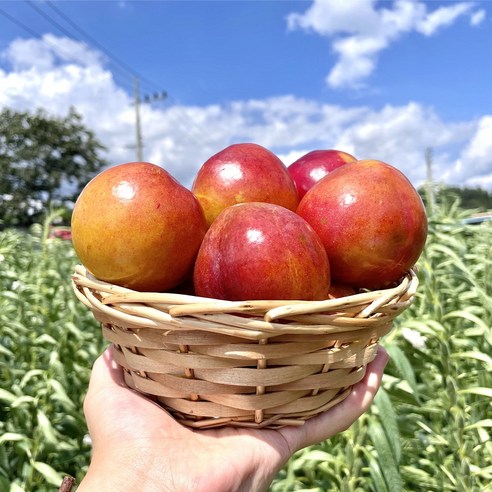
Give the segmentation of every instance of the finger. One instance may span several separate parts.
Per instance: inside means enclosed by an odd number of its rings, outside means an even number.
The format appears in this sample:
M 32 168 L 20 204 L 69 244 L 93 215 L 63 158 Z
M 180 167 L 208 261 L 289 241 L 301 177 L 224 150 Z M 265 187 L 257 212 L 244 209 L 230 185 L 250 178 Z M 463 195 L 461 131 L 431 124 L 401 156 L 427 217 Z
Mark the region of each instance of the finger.
M 86 397 L 84 401 L 84 412 L 89 429 L 95 443 L 98 437 L 106 439 L 112 434 L 115 427 L 119 427 L 120 435 L 122 427 L 131 433 L 141 426 L 145 427 L 149 420 L 159 421 L 167 424 L 170 419 L 169 414 L 159 405 L 144 395 L 128 387 L 123 376 L 123 370 L 113 359 L 113 349 L 111 345 L 96 360 L 93 367 Z
M 388 352 L 380 345 L 375 359 L 367 365 L 366 372 L 364 378 L 352 388 L 350 395 L 343 401 L 327 411 L 307 421 L 301 428 L 285 428 L 280 430 L 290 442 L 294 449 L 300 449 L 327 439 L 332 436 L 349 428 L 370 406 L 381 383 L 385 367 L 389 359 Z
M 92 368 L 89 384 L 87 396 L 91 398 L 100 393 L 108 390 L 114 386 L 125 387 L 125 385 L 122 368 L 113 360 L 113 348 L 111 344 L 96 360 Z
M 123 374 L 123 369 L 114 361 L 113 354 L 113 347 L 109 346 L 95 361 L 92 370 L 87 393 L 84 402 L 84 411 L 88 424 L 95 423 L 100 423 L 104 421 L 106 415 L 110 418 L 112 408 L 125 408 L 136 404 L 137 400 L 143 398 L 135 392 L 129 389 L 125 382 Z M 104 408 L 105 412 L 101 412 Z
M 112 353 L 112 346 L 109 346 L 95 361 L 92 368 L 87 393 L 84 400 L 84 411 L 86 418 L 90 419 L 93 410 L 104 397 L 105 394 L 107 398 L 111 393 L 111 387 L 116 386 L 120 386 L 124 383 L 122 371 L 113 360 Z

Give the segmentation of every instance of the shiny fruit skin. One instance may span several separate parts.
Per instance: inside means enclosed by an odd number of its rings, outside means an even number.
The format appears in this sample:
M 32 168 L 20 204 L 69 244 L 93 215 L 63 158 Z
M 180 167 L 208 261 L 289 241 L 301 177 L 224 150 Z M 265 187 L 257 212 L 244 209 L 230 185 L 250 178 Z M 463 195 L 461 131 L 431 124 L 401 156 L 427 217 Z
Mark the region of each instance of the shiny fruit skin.
M 330 287 L 329 295 L 327 296 L 331 299 L 333 299 L 351 296 L 356 294 L 356 290 L 352 287 L 347 285 L 335 283 L 332 283 Z
M 264 203 L 250 202 L 229 207 L 222 212 L 208 230 L 198 254 L 194 272 L 194 284 L 197 295 L 219 299 L 234 300 L 288 299 L 311 300 L 327 299 L 330 283 L 328 258 L 320 240 L 308 224 L 293 212 L 280 206 Z
M 254 143 L 239 143 L 231 145 L 209 158 L 202 166 L 196 176 L 192 186 L 192 190 L 199 200 L 206 216 L 208 227 L 212 223 L 222 210 L 229 206 L 239 203 L 250 202 L 263 202 L 276 204 L 295 211 L 299 202 L 296 187 L 282 161 L 273 153 L 264 147 Z
M 143 162 L 133 162 L 112 167 L 100 173 L 87 184 L 77 199 L 72 216 L 72 239 L 75 250 L 80 260 L 89 271 L 99 279 L 139 291 L 162 291 L 172 288 L 192 273 L 195 258 L 206 230 L 205 218 L 198 201 L 193 194 L 174 179 L 167 171 L 156 165 Z
M 306 154 L 288 166 L 288 171 L 295 183 L 298 191 L 299 199 L 302 199 L 306 192 L 310 189 L 322 178 L 339 167 L 351 162 L 355 162 L 357 159 L 349 153 L 333 149 L 328 150 L 314 150 Z
M 372 289 L 384 288 L 401 278 L 417 261 L 424 247 L 427 234 L 427 219 L 424 206 L 418 193 L 403 173 L 386 163 L 375 160 L 366 160 L 347 164 L 334 171 L 318 182 L 301 200 L 297 213 L 309 223 L 321 238 L 329 257 L 333 282 Z

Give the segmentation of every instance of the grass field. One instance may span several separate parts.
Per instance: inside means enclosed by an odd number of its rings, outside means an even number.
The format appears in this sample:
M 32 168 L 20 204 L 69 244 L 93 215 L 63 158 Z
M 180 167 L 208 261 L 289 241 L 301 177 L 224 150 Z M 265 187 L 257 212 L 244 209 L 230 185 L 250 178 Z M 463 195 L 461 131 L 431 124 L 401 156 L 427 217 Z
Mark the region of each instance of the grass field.
M 492 417 L 492 223 L 462 225 L 463 212 L 456 203 L 440 203 L 431 217 L 429 240 L 419 264 L 420 286 L 415 304 L 398 319 L 392 331 L 383 341 L 391 356 L 382 387 L 371 410 L 345 432 L 327 441 L 298 452 L 272 483 L 271 492 L 290 491 L 479 491 L 492 490 L 492 444 L 490 437 Z M 69 242 L 48 237 L 49 219 L 45 225 L 36 225 L 28 233 L 11 230 L 0 232 L 0 491 L 55 491 L 66 473 L 81 480 L 88 465 L 91 450 L 82 410 L 82 404 L 93 362 L 104 346 L 98 326 L 84 306 L 74 297 L 70 284 L 70 275 L 77 260 Z

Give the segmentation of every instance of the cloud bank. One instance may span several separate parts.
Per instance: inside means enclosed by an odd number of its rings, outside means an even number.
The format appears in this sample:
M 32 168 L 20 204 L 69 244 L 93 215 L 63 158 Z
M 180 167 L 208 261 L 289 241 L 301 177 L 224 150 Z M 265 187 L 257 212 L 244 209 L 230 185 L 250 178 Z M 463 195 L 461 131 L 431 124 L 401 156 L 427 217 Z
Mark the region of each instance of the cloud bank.
M 492 138 L 492 114 L 485 114 L 476 120 L 452 122 L 443 121 L 433 109 L 414 101 L 398 106 L 392 105 L 376 108 L 359 105 L 349 107 L 327 104 L 286 94 L 262 99 L 237 100 L 223 105 L 192 106 L 164 103 L 154 105 L 142 104 L 141 113 L 145 160 L 161 165 L 185 185 L 190 186 L 198 169 L 209 156 L 232 143 L 251 141 L 265 146 L 278 154 L 286 165 L 310 150 L 321 148 L 337 148 L 351 153 L 360 159 L 381 159 L 401 169 L 417 187 L 426 179 L 425 150 L 429 145 L 433 148 L 434 162 L 433 177 L 448 184 L 485 186 L 492 189 Z M 103 56 L 82 43 L 66 38 L 47 35 L 40 39 L 16 39 L 0 55 L 5 68 L 0 70 L 0 108 L 8 107 L 22 111 L 33 111 L 40 106 L 53 115 L 65 116 L 72 105 L 83 116 L 84 122 L 108 149 L 106 158 L 113 164 L 135 160 L 135 110 L 131 96 L 116 84 L 111 72 L 105 66 Z M 367 10 L 368 22 L 375 11 L 368 2 L 362 2 Z M 428 21 L 428 25 L 437 26 L 437 21 Z
M 331 47 L 338 59 L 325 80 L 329 86 L 335 88 L 357 88 L 363 85 L 365 80 L 373 73 L 376 68 L 379 54 L 405 35 L 415 32 L 428 37 L 436 34 L 441 30 L 452 25 L 460 18 L 467 17 L 471 26 L 477 26 L 485 20 L 485 10 L 476 8 L 473 2 L 455 2 L 429 11 L 428 3 L 411 0 L 398 0 L 392 3 L 382 2 L 383 7 L 377 8 L 377 0 L 315 0 L 303 14 L 293 13 L 288 16 L 287 23 L 290 30 L 300 29 L 309 32 L 313 32 L 331 40 Z

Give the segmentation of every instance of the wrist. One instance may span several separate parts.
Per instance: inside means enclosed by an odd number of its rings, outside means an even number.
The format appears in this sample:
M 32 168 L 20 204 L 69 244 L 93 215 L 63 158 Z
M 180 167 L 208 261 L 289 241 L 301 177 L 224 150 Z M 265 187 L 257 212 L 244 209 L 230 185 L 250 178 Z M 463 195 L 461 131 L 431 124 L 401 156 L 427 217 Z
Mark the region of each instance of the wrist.
M 135 476 L 122 466 L 106 466 L 98 465 L 92 462 L 85 476 L 77 489 L 77 492 L 93 492 L 101 490 L 116 490 L 120 492 L 124 492 L 132 490 L 142 490 L 141 485 L 138 485 L 135 481 Z
M 270 447 L 255 439 L 255 447 L 249 446 L 245 443 L 243 447 L 238 447 L 231 453 L 229 446 L 217 445 L 208 453 L 209 459 L 204 460 L 199 442 L 196 448 L 185 446 L 181 452 L 170 452 L 174 448 L 179 449 L 178 442 L 182 439 L 175 439 L 163 448 L 161 440 L 142 443 L 133 442 L 128 446 L 121 443 L 116 447 L 107 441 L 102 448 L 96 444 L 88 471 L 76 492 L 98 492 L 102 490 L 112 490 L 120 492 L 132 492 L 136 490 L 144 492 L 163 491 L 172 492 L 264 492 L 268 489 L 283 461 L 281 456 Z M 250 454 L 245 454 L 243 449 L 254 449 Z
M 86 475 L 78 487 L 77 492 L 98 492 L 102 490 L 125 492 L 135 492 L 136 490 L 144 492 L 207 492 L 211 490 L 206 485 L 208 476 L 212 473 L 208 468 L 203 475 L 198 471 L 199 467 L 195 466 L 188 461 L 180 460 L 178 464 L 171 457 L 161 454 L 157 455 L 136 449 L 126 455 L 122 453 L 109 453 L 102 455 L 94 454 Z M 212 489 L 216 492 L 230 492 L 227 490 L 221 491 Z
M 134 453 L 130 459 L 118 453 L 109 453 L 101 455 L 94 452 L 88 470 L 85 476 L 77 489 L 77 492 L 94 492 L 104 490 L 112 490 L 120 492 L 132 492 L 136 490 L 149 491 L 163 490 L 162 472 L 155 474 L 151 473 L 147 463 L 143 463 L 141 457 Z M 174 490 L 169 487 L 163 489 L 172 492 Z M 153 483 L 153 477 L 159 482 Z

